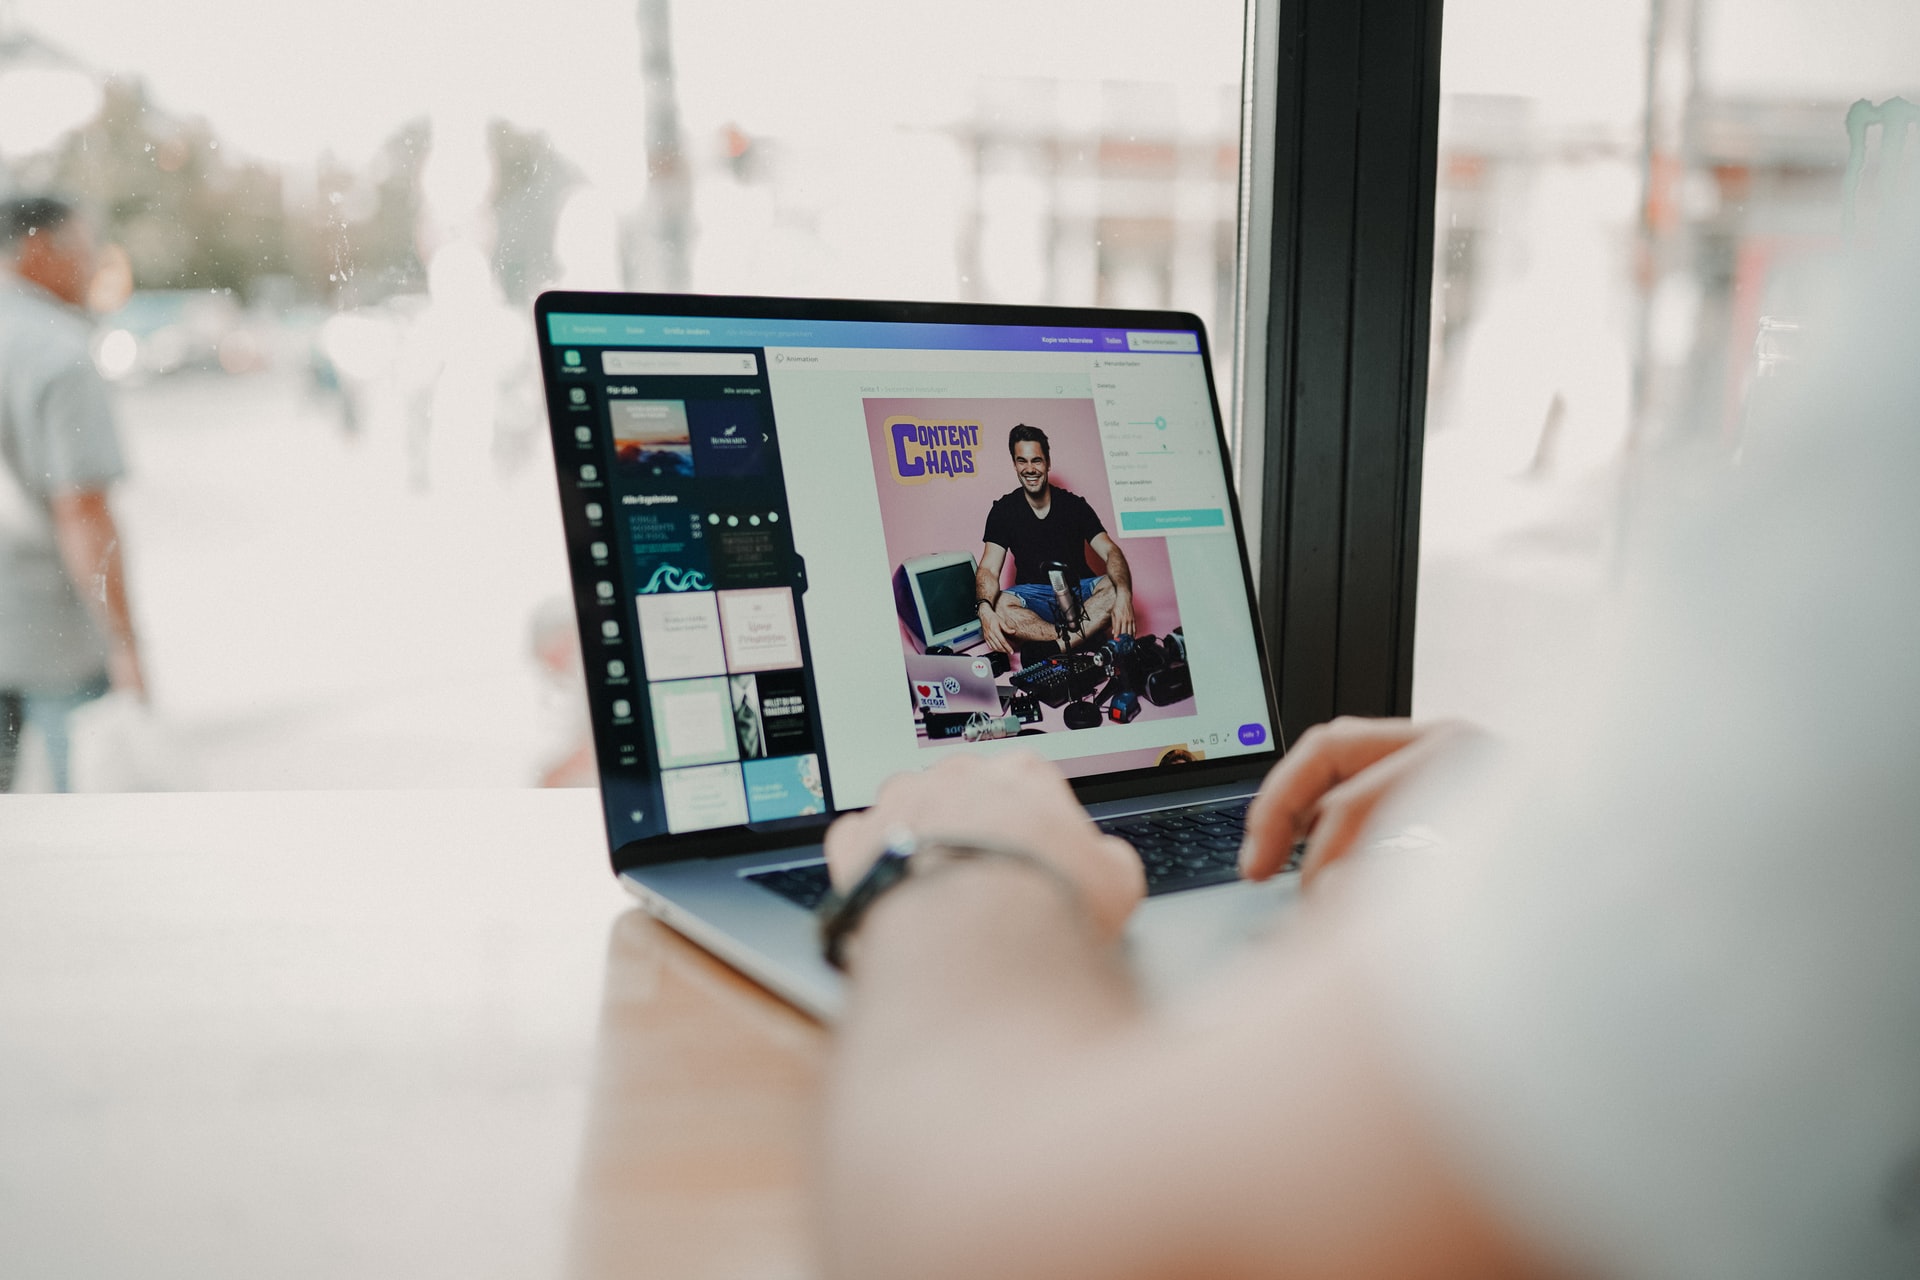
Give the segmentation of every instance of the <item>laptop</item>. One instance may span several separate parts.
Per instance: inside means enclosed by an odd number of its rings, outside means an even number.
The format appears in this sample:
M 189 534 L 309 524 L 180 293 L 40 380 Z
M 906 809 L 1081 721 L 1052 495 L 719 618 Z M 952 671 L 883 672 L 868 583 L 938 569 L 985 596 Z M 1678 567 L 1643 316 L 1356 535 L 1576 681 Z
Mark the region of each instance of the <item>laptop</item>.
M 928 712 L 953 715 L 978 712 L 994 715 L 1003 715 L 1011 698 L 1003 698 L 1001 686 L 996 683 L 993 664 L 987 656 L 962 654 L 953 656 L 909 655 L 905 661 L 910 697 L 915 711 L 923 716 Z
M 1150 890 L 1127 939 L 1149 988 L 1170 988 L 1214 965 L 1271 922 L 1297 876 L 1253 886 L 1239 880 L 1234 863 L 1246 803 L 1283 748 L 1203 324 L 1191 313 L 557 291 L 538 298 L 536 321 L 613 871 L 648 911 L 781 996 L 822 1018 L 839 1009 L 840 978 L 820 957 L 813 908 L 828 885 L 820 845 L 834 814 L 867 805 L 886 776 L 958 754 L 1032 750 L 1058 763 L 1097 822 L 1141 851 Z M 999 636 L 977 615 L 989 601 Z

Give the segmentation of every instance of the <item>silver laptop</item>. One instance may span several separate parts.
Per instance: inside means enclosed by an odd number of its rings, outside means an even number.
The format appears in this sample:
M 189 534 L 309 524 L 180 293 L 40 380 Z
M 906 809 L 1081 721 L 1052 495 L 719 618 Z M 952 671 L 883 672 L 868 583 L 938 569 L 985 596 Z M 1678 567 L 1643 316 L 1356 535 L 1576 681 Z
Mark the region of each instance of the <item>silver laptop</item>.
M 613 869 L 650 912 L 787 999 L 824 1018 L 839 1007 L 839 976 L 821 960 L 812 908 L 827 886 L 820 841 L 834 814 L 867 805 L 886 776 L 957 754 L 1029 749 L 1058 762 L 1097 821 L 1141 851 L 1151 889 L 1128 938 L 1149 985 L 1171 987 L 1216 962 L 1269 922 L 1295 877 L 1249 886 L 1233 870 L 1245 803 L 1283 748 L 1202 324 L 1188 313 L 631 294 L 546 293 L 536 316 Z M 996 627 L 981 627 L 981 602 L 990 601 Z
M 910 703 L 924 725 L 927 714 L 970 717 L 971 713 L 1004 714 L 1011 705 L 1014 695 L 1008 693 L 1009 687 L 997 683 L 994 664 L 987 654 L 942 656 L 921 654 L 906 657 L 906 671 Z

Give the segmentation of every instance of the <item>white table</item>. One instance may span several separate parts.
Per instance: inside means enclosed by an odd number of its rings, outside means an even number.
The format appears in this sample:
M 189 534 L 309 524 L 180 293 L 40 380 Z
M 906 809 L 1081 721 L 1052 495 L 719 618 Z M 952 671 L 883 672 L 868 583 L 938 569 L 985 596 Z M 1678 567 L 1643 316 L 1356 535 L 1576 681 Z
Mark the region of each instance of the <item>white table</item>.
M 0 797 L 0 1276 L 287 1277 L 791 1276 L 809 1272 L 802 1186 L 807 1135 L 825 1044 L 824 1030 L 632 909 L 610 874 L 594 793 L 477 791 Z

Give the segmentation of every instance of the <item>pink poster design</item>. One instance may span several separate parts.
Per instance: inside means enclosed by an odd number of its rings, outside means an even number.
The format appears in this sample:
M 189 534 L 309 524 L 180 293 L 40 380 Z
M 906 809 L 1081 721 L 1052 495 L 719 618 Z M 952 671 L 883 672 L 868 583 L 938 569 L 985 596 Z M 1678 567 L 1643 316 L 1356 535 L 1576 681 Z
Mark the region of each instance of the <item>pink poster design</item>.
M 1048 484 L 1084 499 L 1110 540 L 1122 553 L 1132 579 L 1133 635 L 1164 637 L 1182 624 L 1164 537 L 1118 537 L 1095 406 L 1091 399 L 951 398 L 872 398 L 863 401 L 888 563 L 898 594 L 902 565 L 921 557 L 966 554 L 977 564 L 983 553 L 988 516 L 996 501 L 1021 489 L 1009 444 L 1009 432 L 1019 424 L 1040 429 L 1047 436 Z M 1139 720 L 1192 716 L 1195 706 L 1190 698 L 1166 707 L 1140 702 Z M 903 655 L 918 655 L 923 650 L 903 601 L 899 620 Z M 1082 546 L 1079 572 L 1090 579 L 1107 574 L 1107 566 L 1090 545 Z M 1065 729 L 1061 710 L 1050 706 L 1030 730 L 1052 732 Z M 1016 581 L 1016 556 L 1008 553 L 1000 573 L 1003 590 Z M 968 654 L 985 655 L 985 644 L 971 644 Z M 1017 672 L 1021 664 L 1017 646 L 1010 666 Z M 1087 642 L 1090 649 L 1106 639 L 1103 632 Z

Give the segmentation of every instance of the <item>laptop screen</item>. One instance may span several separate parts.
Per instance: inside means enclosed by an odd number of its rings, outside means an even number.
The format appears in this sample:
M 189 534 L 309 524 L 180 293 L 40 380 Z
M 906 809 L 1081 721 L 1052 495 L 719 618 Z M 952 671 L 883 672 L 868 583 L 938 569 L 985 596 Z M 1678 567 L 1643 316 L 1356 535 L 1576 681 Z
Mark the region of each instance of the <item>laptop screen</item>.
M 1273 754 L 1275 729 L 1201 330 L 1192 316 L 1146 312 L 1158 326 L 1082 327 L 1143 314 L 733 300 L 736 314 L 688 314 L 730 301 L 560 293 L 540 301 L 542 352 L 607 819 L 614 848 L 696 833 L 782 832 L 870 802 L 886 776 L 955 754 L 1033 749 L 1078 779 L 1177 769 L 1209 774 L 1208 762 Z M 1010 315 L 1059 316 L 1076 324 L 986 323 Z M 984 318 L 976 323 L 881 318 L 904 314 Z

